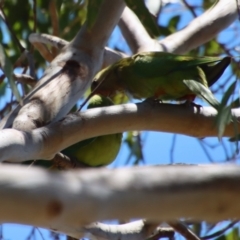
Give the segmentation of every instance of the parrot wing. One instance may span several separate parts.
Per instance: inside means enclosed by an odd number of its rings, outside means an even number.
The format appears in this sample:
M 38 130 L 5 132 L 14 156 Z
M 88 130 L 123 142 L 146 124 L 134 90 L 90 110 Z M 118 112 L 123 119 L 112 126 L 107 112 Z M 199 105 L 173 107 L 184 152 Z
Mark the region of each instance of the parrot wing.
M 223 57 L 196 57 L 190 56 L 178 55 L 162 52 L 148 52 L 144 53 L 138 54 L 132 56 L 132 61 L 125 65 L 125 66 L 129 67 L 130 64 L 132 67 L 130 70 L 132 71 L 140 77 L 145 78 L 160 76 L 164 76 L 171 73 L 175 71 L 179 71 L 188 69 L 194 67 L 203 66 L 207 66 L 210 64 L 214 64 L 223 60 Z M 224 64 L 221 65 L 222 68 L 226 66 L 229 61 L 230 61 L 228 57 L 224 60 Z M 217 73 L 215 79 L 220 76 L 225 69 L 225 68 L 221 71 L 216 71 Z M 209 73 L 211 68 L 205 67 Z
M 89 145 L 90 144 L 94 141 L 95 141 L 96 137 L 88 139 L 87 139 L 76 143 L 61 151 L 64 154 L 70 156 L 74 156 L 79 150 L 80 149 L 85 146 Z
M 94 167 L 107 165 L 113 161 L 114 161 L 120 149 L 122 140 L 122 133 L 118 133 L 112 134 L 107 135 L 99 136 L 81 141 L 71 146 L 66 149 L 62 150 L 62 153 L 68 156 L 73 157 L 80 162 L 86 165 Z M 94 95 L 90 100 L 88 107 L 88 109 L 99 107 L 102 107 L 114 105 L 110 98 L 103 97 L 99 95 Z
M 207 77 L 208 87 L 212 86 L 221 76 L 230 63 L 231 61 L 231 57 L 224 57 L 221 61 L 216 64 L 202 65 L 201 67 Z

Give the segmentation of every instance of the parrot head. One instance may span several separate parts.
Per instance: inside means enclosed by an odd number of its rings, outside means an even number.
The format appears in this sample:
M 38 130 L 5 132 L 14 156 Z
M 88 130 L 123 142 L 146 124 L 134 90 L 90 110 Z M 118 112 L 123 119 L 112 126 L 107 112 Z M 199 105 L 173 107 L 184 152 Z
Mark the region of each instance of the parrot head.
M 119 87 L 118 86 L 117 81 L 117 77 L 111 66 L 110 66 L 106 68 L 97 73 L 92 82 L 91 87 L 91 91 L 95 94 L 99 94 L 103 96 L 111 96 L 115 94 Z
M 114 95 L 119 89 L 117 78 L 117 76 L 113 70 L 113 65 L 110 66 L 102 70 L 96 74 L 92 82 L 91 87 L 91 92 L 90 94 L 80 107 L 79 110 L 80 111 L 85 104 L 91 99 L 94 94 L 99 95 L 105 97 L 110 97 Z

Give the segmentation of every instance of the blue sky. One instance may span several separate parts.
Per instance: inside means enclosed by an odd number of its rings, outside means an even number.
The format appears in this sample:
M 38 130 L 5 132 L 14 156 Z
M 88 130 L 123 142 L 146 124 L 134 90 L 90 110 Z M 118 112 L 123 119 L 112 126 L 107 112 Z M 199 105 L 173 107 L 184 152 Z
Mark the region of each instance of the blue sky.
M 223 162 L 228 157 L 230 159 L 235 150 L 235 145 L 231 144 L 227 141 L 223 141 L 223 145 L 219 143 L 217 138 L 205 138 L 201 145 L 199 139 L 191 137 L 159 132 L 142 132 L 141 136 L 143 149 L 144 161 L 143 165 L 158 164 L 168 164 L 172 162 L 177 163 L 205 164 L 212 162 Z M 193 19 L 192 14 L 180 4 L 174 4 L 164 8 L 160 20 L 160 24 L 167 25 L 169 19 L 176 15 L 181 15 L 181 19 L 178 26 L 179 30 Z M 3 224 L 3 233 L 4 239 L 21 239 L 25 240 L 32 230 L 32 228 L 27 226 L 22 226 L 14 224 Z M 228 28 L 221 33 L 218 37 L 219 41 L 223 43 L 228 43 L 233 46 L 239 45 L 240 38 L 235 37 L 236 32 L 240 32 L 238 19 Z M 116 47 L 130 53 L 130 51 L 117 26 L 109 41 L 109 47 Z M 129 149 L 124 143 L 117 158 L 109 167 L 118 167 L 124 165 L 129 155 Z M 45 240 L 50 238 L 48 231 L 40 229 Z M 222 77 L 222 79 L 218 82 L 220 83 L 231 73 L 229 68 Z M 37 229 L 35 238 L 36 240 L 43 239 L 41 235 Z M 202 1 L 188 1 L 200 6 Z M 0 101 L 0 108 L 6 100 L 2 98 Z M 197 8 L 197 14 L 201 14 L 201 8 Z M 217 99 L 221 99 L 221 94 L 216 94 Z M 197 100 L 199 104 L 206 105 L 199 100 Z M 129 165 L 131 165 L 134 159 L 131 159 Z M 4 26 L 1 30 L 5 32 Z M 235 55 L 239 55 L 237 51 Z M 235 162 L 239 162 L 238 158 Z

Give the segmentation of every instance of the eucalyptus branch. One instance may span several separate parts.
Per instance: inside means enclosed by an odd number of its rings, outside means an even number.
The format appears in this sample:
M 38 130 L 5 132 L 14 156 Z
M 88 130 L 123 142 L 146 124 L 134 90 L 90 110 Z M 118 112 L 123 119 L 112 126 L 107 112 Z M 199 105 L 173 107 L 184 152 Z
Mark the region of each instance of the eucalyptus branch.
M 52 159 L 56 153 L 79 141 L 97 136 L 135 130 L 145 130 L 177 133 L 197 137 L 218 136 L 218 132 L 215 124 L 217 111 L 210 107 L 203 107 L 200 109 L 184 105 L 180 105 L 153 103 L 145 102 L 137 104 L 128 104 L 99 108 L 91 109 L 84 112 L 70 114 L 60 121 L 28 132 L 24 132 L 13 129 L 5 129 L 0 132 L 0 161 L 7 161 L 19 162 L 34 159 Z M 227 125 L 223 136 L 235 136 L 235 123 Z M 240 118 L 240 109 L 235 109 L 231 112 L 236 118 Z
M 37 82 L 36 79 L 26 74 L 19 74 L 13 73 L 13 75 L 14 79 L 20 83 L 24 84 L 28 84 L 32 87 L 34 87 L 35 86 Z
M 240 218 L 240 208 L 239 204 L 240 196 L 240 167 L 235 165 L 215 165 L 201 166 L 163 166 L 139 167 L 116 169 L 108 169 L 104 168 L 64 172 L 48 171 L 38 168 L 30 168 L 19 166 L 1 166 L 0 171 L 0 221 L 32 225 L 46 228 L 61 232 L 76 238 L 83 236 L 87 230 L 86 225 L 96 221 L 115 219 L 145 218 L 154 222 L 171 221 L 183 217 L 214 222 L 230 218 Z M 18 200 L 12 204 L 13 198 Z M 96 229 L 99 234 L 102 229 Z M 114 229 L 125 228 L 120 226 Z M 144 224 L 140 222 L 139 226 Z
M 237 17 L 237 12 L 236 1 L 234 0 L 224 1 L 226 0 L 219 0 L 215 5 L 198 17 L 193 20 L 190 24 L 181 30 L 167 37 L 159 42 L 159 43 L 165 51 L 177 53 L 185 53 L 207 42 L 212 39 L 220 32 L 231 24 Z
M 29 39 L 29 40 L 33 45 L 42 43 L 43 44 L 52 46 L 58 48 L 59 50 L 66 46 L 69 42 L 58 37 L 47 34 L 43 34 L 35 33 L 34 34 L 30 34 Z M 124 53 L 105 47 L 104 52 L 103 59 L 103 63 L 102 68 L 114 63 L 118 60 L 122 58 L 126 57 L 128 56 Z
M 159 51 L 162 49 L 161 48 L 157 40 L 152 39 L 149 35 L 136 15 L 127 7 L 126 6 L 118 24 L 124 37 L 127 42 L 133 53 L 147 51 Z
M 181 30 L 177 32 L 170 35 L 162 40 L 157 44 L 155 40 L 150 38 L 146 31 L 139 20 L 135 15 L 135 14 L 128 9 L 124 10 L 120 23 L 120 27 L 124 36 L 126 39 L 133 52 L 148 51 L 162 51 L 176 53 L 180 54 L 185 53 L 207 42 L 215 37 L 220 32 L 232 23 L 237 17 L 237 11 L 236 0 L 231 0 L 227 1 L 223 0 L 219 0 L 215 5 L 201 15 L 195 18 L 191 23 Z
M 69 42 L 63 39 L 56 36 L 51 35 L 49 34 L 37 33 L 33 33 L 29 35 L 29 41 L 33 44 L 37 43 L 41 43 L 47 45 L 53 46 L 59 49 L 59 50 L 66 46 Z
M 59 55 L 53 60 L 36 86 L 23 100 L 25 106 L 21 107 L 19 105 L 14 111 L 1 121 L 0 125 L 0 129 L 9 127 L 12 125 L 13 128 L 26 131 L 30 131 L 33 129 L 61 119 L 68 113 L 77 101 L 84 93 L 88 87 L 94 75 L 101 68 L 103 57 L 103 50 L 106 43 L 121 14 L 124 7 L 124 2 L 121 0 L 109 1 L 111 0 L 104 0 L 100 6 L 99 13 L 91 30 L 88 29 L 87 26 L 83 26 L 72 41 L 62 49 Z

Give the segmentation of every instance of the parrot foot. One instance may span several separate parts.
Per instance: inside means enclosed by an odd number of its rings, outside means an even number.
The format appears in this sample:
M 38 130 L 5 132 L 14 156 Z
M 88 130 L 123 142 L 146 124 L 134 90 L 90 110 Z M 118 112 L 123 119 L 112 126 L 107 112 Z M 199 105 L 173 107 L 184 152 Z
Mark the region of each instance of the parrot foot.
M 188 107 L 196 107 L 199 113 L 202 107 L 202 105 L 197 104 L 192 101 L 186 100 L 188 101 L 184 101 L 186 102 L 182 104 Z
M 157 99 L 153 98 L 147 98 L 142 102 L 145 102 L 151 104 L 156 104 L 163 103 L 162 100 Z
M 89 166 L 83 163 L 79 162 L 76 158 L 72 157 L 70 157 L 60 152 L 55 155 L 55 156 L 52 160 L 53 162 L 53 166 L 58 169 L 60 170 L 65 169 L 66 171 L 66 169 L 83 168 L 88 168 Z

